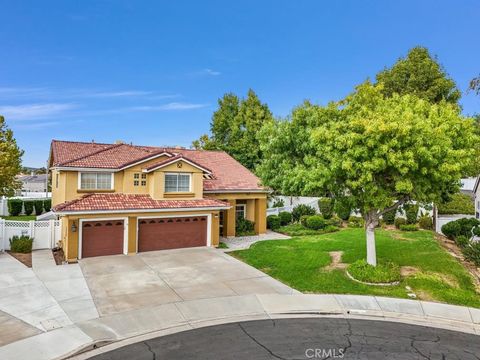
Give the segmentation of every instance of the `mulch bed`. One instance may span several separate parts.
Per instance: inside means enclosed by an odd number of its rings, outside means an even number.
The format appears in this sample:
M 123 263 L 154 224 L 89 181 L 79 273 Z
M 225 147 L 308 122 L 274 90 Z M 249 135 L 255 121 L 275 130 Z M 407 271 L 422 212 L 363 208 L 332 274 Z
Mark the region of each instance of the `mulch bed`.
M 56 264 L 57 265 L 61 265 L 64 263 L 65 259 L 63 249 L 59 248 L 53 248 L 52 251 Z
M 7 250 L 6 252 L 16 259 L 22 263 L 26 266 L 31 268 L 32 266 L 32 256 L 31 252 L 29 253 L 20 253 L 12 252 Z

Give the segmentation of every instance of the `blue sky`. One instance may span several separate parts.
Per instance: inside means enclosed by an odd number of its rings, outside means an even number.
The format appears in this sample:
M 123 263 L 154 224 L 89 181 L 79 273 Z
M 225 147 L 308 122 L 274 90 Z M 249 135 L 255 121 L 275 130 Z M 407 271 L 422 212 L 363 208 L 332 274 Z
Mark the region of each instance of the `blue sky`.
M 342 98 L 357 84 L 393 63 L 415 45 L 426 46 L 435 54 L 462 91 L 466 90 L 469 80 L 480 73 L 479 25 L 480 2 L 476 0 L 452 1 L 427 0 L 417 1 L 199 1 L 0 1 L 2 17 L 0 24 L 0 109 L 24 151 L 24 166 L 44 166 L 51 139 L 111 142 L 118 140 L 148 145 L 190 145 L 191 141 L 208 131 L 210 119 L 219 98 L 227 91 L 243 95 L 252 87 L 277 116 L 285 116 L 296 105 L 307 99 L 322 104 Z M 470 94 L 461 98 L 465 115 L 480 112 L 480 98 Z

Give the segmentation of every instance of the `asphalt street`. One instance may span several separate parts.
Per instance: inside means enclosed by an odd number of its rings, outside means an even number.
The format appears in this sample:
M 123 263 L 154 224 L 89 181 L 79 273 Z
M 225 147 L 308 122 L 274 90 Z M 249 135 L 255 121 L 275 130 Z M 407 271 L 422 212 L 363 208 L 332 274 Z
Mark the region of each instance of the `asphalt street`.
M 243 359 L 247 360 L 264 359 L 418 359 L 480 359 L 480 336 L 447 330 L 382 321 L 336 319 L 332 318 L 296 318 L 290 319 L 250 321 L 207 327 L 178 333 L 133 344 L 91 358 L 101 360 L 113 359 L 117 360 L 202 359 L 214 360 L 223 359 Z

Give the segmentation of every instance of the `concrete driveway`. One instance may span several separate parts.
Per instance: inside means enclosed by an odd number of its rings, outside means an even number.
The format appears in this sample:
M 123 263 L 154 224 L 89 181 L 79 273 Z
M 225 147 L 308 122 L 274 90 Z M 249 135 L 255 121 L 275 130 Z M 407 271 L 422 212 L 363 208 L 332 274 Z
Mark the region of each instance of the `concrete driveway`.
M 259 294 L 290 294 L 298 292 L 254 268 L 214 248 L 196 248 L 169 250 L 142 253 L 132 256 L 120 255 L 81 259 L 80 264 L 97 309 L 101 316 L 147 307 L 157 306 L 163 304 L 181 301 L 240 295 Z

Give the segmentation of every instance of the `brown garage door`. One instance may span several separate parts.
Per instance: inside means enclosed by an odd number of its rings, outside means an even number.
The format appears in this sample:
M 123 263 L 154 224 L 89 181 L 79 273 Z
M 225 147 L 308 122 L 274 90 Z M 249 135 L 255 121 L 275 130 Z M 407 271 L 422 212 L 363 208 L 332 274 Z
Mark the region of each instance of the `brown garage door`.
M 124 230 L 124 225 L 123 220 L 111 220 L 107 221 L 93 221 L 83 222 L 82 227 L 82 258 L 96 256 L 122 254 L 123 252 Z
M 166 218 L 150 219 L 140 219 L 138 231 L 138 252 L 157 250 L 202 246 L 207 245 L 207 217 L 194 216 L 192 217 Z

